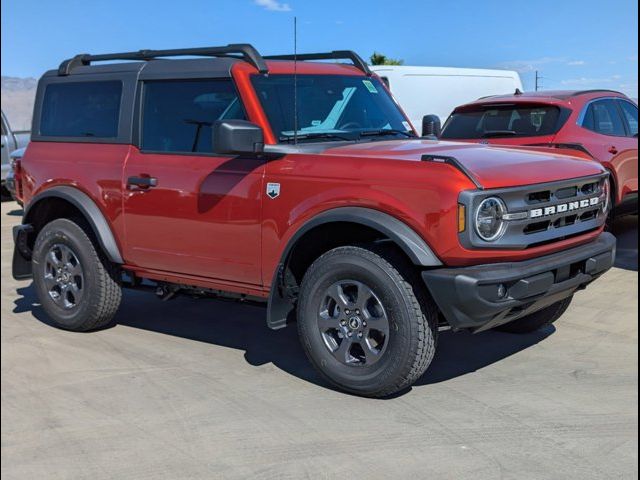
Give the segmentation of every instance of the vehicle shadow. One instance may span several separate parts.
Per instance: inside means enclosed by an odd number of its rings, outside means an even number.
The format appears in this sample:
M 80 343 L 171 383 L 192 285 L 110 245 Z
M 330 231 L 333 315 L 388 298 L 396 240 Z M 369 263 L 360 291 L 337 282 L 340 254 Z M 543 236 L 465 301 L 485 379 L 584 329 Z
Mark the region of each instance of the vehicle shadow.
M 617 248 L 615 264 L 616 267 L 638 272 L 638 214 L 634 215 L 628 215 L 616 218 L 613 224 L 612 233 L 617 237 Z
M 551 325 L 531 334 L 513 334 L 495 331 L 488 331 L 477 334 L 466 332 L 444 332 L 440 334 L 436 353 L 431 365 L 427 371 L 413 386 L 433 384 L 442 382 L 474 372 L 528 348 L 547 338 L 555 332 L 555 327 Z
M 125 291 L 122 305 L 116 319 L 119 325 L 135 328 L 244 351 L 244 358 L 251 365 L 258 366 L 270 363 L 290 374 L 321 387 L 332 389 L 315 371 L 308 362 L 298 341 L 295 325 L 274 332 L 266 326 L 264 308 L 255 306 L 215 300 L 181 297 L 165 302 L 159 300 L 149 293 Z M 478 334 L 443 332 L 440 336 L 436 357 L 427 373 L 416 382 L 415 386 L 427 385 L 442 382 L 474 372 L 536 344 L 554 332 L 553 326 L 545 330 L 529 335 L 515 335 L 491 331 Z M 15 302 L 14 313 L 31 312 L 33 317 L 48 325 L 52 325 L 36 298 L 34 288 L 30 286 L 17 289 L 19 296 Z

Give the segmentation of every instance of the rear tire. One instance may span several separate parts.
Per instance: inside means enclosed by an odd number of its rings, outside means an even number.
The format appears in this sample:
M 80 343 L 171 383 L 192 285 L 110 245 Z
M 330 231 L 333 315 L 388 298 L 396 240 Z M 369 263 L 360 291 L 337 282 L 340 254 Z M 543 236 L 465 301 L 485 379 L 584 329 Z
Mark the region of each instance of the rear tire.
M 406 260 L 391 250 L 348 246 L 333 249 L 316 260 L 307 271 L 302 282 L 298 305 L 298 331 L 305 353 L 314 367 L 329 383 L 347 392 L 370 397 L 385 397 L 408 387 L 423 374 L 431 362 L 435 353 L 438 315 L 434 302 L 421 289 L 411 286 L 417 277 Z
M 572 302 L 573 296 L 567 298 L 541 310 L 503 325 L 496 327 L 496 330 L 517 334 L 525 334 L 533 332 L 553 323 L 561 317 L 566 311 Z
M 69 219 L 56 219 L 44 226 L 37 236 L 32 256 L 32 268 L 35 288 L 42 307 L 57 327 L 74 331 L 87 331 L 100 329 L 111 326 L 121 300 L 121 290 L 118 268 L 101 255 L 88 234 L 89 228 L 80 221 L 75 222 Z

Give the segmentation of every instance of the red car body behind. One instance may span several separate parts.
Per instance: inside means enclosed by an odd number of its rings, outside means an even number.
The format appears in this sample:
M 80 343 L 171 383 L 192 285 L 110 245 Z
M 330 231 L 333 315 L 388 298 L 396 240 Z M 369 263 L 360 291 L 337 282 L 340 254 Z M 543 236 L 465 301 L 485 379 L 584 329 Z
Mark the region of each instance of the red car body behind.
M 514 146 L 535 146 L 573 149 L 577 152 L 582 152 L 602 164 L 611 174 L 613 199 L 616 205 L 626 204 L 637 209 L 638 167 L 637 105 L 620 92 L 601 90 L 591 91 L 557 91 L 518 93 L 511 95 L 487 97 L 456 108 L 444 126 L 442 134 L 442 139 Z M 547 134 L 534 132 L 530 135 L 518 132 L 514 135 L 489 135 L 484 138 L 465 138 L 460 136 L 459 131 L 453 133 L 456 116 L 494 109 L 512 109 L 516 111 L 521 108 L 539 109 L 553 107 L 561 111 L 556 128 Z M 591 125 L 587 126 L 585 120 L 595 102 L 599 105 L 616 105 L 621 124 L 602 123 L 606 133 Z M 635 108 L 635 122 L 630 116 Z M 621 125 L 625 130 L 620 131 Z

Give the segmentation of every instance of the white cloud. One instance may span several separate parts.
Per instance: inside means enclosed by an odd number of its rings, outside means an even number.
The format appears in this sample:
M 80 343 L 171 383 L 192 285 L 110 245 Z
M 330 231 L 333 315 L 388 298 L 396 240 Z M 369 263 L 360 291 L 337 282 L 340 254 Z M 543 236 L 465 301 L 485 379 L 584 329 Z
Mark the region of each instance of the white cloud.
M 638 96 L 638 81 L 636 80 L 637 81 L 632 81 L 628 83 L 625 83 L 619 84 L 617 88 L 628 96 L 637 100 Z
M 569 61 L 567 64 L 567 65 L 572 66 L 582 66 L 586 64 L 587 63 L 583 60 L 575 60 L 573 61 Z
M 621 79 L 621 75 L 613 75 L 609 77 L 582 77 L 570 79 L 562 80 L 561 83 L 566 86 L 573 86 L 580 87 L 596 85 L 609 84 Z
M 515 70 L 521 73 L 531 72 L 535 70 L 540 69 L 541 66 L 556 63 L 565 62 L 567 58 L 557 57 L 542 57 L 537 59 L 527 60 L 515 60 L 502 63 L 501 66 L 504 68 Z
M 277 0 L 254 0 L 255 4 L 266 9 L 267 10 L 272 11 L 283 12 L 287 12 L 292 10 L 289 4 L 280 2 Z

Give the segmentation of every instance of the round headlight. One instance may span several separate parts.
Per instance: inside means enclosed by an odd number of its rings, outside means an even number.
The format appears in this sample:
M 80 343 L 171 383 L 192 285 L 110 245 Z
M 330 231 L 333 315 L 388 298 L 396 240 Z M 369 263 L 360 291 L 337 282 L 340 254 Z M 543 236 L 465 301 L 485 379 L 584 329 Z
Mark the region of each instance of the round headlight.
M 484 240 L 488 242 L 492 242 L 500 238 L 504 233 L 506 226 L 502 216 L 506 213 L 506 207 L 504 203 L 500 198 L 494 197 L 489 197 L 481 202 L 476 211 L 475 218 L 475 229 L 478 235 Z

